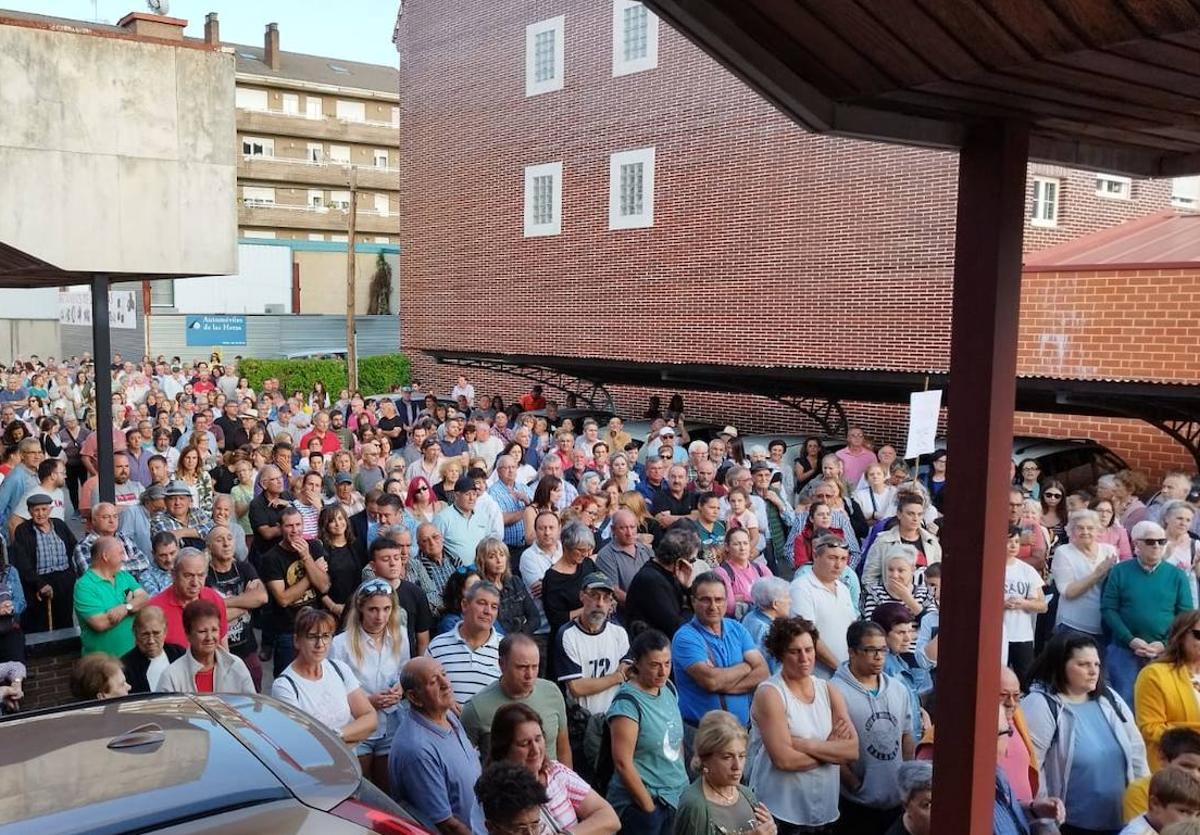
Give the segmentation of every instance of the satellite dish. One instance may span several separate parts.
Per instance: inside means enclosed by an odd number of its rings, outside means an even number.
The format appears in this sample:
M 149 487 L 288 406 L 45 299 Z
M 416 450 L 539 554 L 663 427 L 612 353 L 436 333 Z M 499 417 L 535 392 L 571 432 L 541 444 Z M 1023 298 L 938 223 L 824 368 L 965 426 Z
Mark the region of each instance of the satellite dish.
M 156 14 L 165 15 L 169 12 L 169 0 L 147 0 L 147 4 L 150 11 Z

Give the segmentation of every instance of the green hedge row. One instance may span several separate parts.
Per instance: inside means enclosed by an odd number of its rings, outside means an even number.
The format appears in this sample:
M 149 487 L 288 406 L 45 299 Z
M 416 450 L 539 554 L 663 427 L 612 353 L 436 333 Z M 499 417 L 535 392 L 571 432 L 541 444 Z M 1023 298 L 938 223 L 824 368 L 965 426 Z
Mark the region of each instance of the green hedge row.
M 280 381 L 281 388 L 288 392 L 298 389 L 308 392 L 319 379 L 334 398 L 348 383 L 346 363 L 339 359 L 266 359 L 244 358 L 239 365 L 241 375 L 247 377 L 252 388 L 261 392 L 264 379 L 274 378 Z M 411 362 L 405 354 L 393 354 L 359 358 L 358 363 L 359 385 L 362 394 L 387 393 L 393 385 L 409 383 L 411 376 Z

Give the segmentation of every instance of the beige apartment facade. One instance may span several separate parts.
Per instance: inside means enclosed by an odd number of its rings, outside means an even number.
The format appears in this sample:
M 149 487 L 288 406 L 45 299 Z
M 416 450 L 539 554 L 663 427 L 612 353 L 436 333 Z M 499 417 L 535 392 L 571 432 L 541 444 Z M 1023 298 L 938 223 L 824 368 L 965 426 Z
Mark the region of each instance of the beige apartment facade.
M 390 67 L 282 51 L 279 46 L 280 33 L 276 23 L 266 27 L 263 46 L 224 44 L 235 56 L 235 113 L 238 148 L 237 186 L 239 238 L 246 239 L 281 239 L 335 242 L 347 242 L 352 175 L 357 195 L 356 242 L 395 245 L 399 231 L 399 140 L 398 71 Z M 216 15 L 206 17 L 205 41 L 220 43 Z

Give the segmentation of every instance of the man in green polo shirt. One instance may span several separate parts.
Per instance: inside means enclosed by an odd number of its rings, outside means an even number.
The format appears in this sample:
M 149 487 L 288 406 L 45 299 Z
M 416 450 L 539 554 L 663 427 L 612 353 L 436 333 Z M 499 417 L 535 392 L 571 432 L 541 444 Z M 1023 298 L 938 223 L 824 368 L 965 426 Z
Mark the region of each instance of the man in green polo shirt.
M 92 545 L 91 566 L 77 581 L 74 590 L 74 607 L 80 625 L 82 653 L 103 652 L 119 658 L 134 648 L 133 615 L 147 603 L 149 596 L 138 584 L 131 574 L 121 569 L 125 556 L 123 544 L 116 537 L 101 537 Z
M 540 658 L 538 646 L 531 637 L 522 633 L 514 633 L 501 640 L 499 648 L 499 663 L 501 674 L 499 680 L 481 690 L 467 702 L 462 711 L 461 720 L 468 737 L 486 757 L 490 747 L 490 733 L 495 713 L 506 704 L 520 702 L 532 708 L 541 716 L 548 759 L 560 761 L 569 768 L 572 764 L 564 696 L 556 685 L 537 676 Z

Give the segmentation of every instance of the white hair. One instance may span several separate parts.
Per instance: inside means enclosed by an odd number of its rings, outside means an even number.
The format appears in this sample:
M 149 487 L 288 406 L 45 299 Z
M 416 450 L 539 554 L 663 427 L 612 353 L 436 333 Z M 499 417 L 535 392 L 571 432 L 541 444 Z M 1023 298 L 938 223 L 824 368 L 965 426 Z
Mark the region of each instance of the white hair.
M 1069 514 L 1066 529 L 1069 534 L 1073 532 L 1080 522 L 1090 521 L 1099 528 L 1101 525 L 1099 514 L 1095 511 L 1090 509 L 1080 509 Z
M 707 453 L 709 448 L 707 443 L 702 440 L 696 440 L 689 443 L 687 450 L 689 454 L 694 453 Z
M 757 579 L 752 585 L 750 591 L 750 597 L 755 606 L 764 610 L 772 607 L 776 601 L 782 599 L 789 594 L 790 586 L 788 582 L 782 578 L 774 576 L 768 576 Z
M 1136 541 L 1149 537 L 1158 539 L 1166 536 L 1164 529 L 1158 523 L 1148 520 L 1143 520 L 1134 525 L 1130 533 L 1131 540 Z M 1166 515 L 1164 512 L 1164 519 Z

